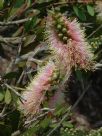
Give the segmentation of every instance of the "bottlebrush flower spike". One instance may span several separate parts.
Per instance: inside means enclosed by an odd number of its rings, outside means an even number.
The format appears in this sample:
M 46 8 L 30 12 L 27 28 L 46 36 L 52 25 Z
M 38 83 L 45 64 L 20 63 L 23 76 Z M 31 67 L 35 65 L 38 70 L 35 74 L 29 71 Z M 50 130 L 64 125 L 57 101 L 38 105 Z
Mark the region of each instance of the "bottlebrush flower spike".
M 49 43 L 50 47 L 54 52 L 56 54 L 57 58 L 61 58 L 59 62 L 61 62 L 60 65 L 63 66 L 64 66 L 63 69 L 65 72 L 67 68 L 68 71 L 70 71 L 71 67 L 78 67 L 82 68 L 86 70 L 91 68 L 92 66 L 92 61 L 93 55 L 90 50 L 88 43 L 87 43 L 84 35 L 85 35 L 83 30 L 81 30 L 80 26 L 76 19 L 75 19 L 72 21 L 64 16 L 58 13 L 52 13 L 54 14 L 50 15 L 49 16 L 47 19 L 47 25 L 46 29 L 47 33 L 47 42 Z
M 75 19 L 72 21 L 69 20 L 62 16 L 62 20 L 63 20 L 67 30 L 67 34 L 68 34 L 70 39 L 67 44 L 68 44 L 69 48 L 69 53 L 70 53 L 73 66 L 82 68 L 83 69 L 88 70 L 86 69 L 91 69 L 93 65 L 92 65 L 93 63 L 92 58 L 93 60 L 93 55 L 88 44 L 88 43 L 85 38 L 84 29 L 83 31 L 80 27 L 80 24 L 78 23 L 76 19 Z
M 56 68 L 53 62 L 49 61 L 51 62 L 49 62 L 42 68 L 41 69 L 39 73 L 37 75 L 31 82 L 26 89 L 26 91 L 24 91 L 22 95 L 23 95 L 23 96 L 26 101 L 23 101 L 23 103 L 20 103 L 20 109 L 24 111 L 23 112 L 26 114 L 24 115 L 33 115 L 39 111 L 40 105 L 43 102 L 46 91 L 49 90 L 52 84 L 53 80 L 54 73 L 56 70 Z

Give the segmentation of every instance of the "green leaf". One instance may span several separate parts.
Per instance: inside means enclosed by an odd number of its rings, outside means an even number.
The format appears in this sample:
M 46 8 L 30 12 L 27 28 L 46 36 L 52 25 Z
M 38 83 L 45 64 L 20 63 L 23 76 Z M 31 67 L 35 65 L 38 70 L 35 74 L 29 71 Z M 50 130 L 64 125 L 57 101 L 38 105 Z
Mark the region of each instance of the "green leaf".
M 28 46 L 29 45 L 35 41 L 36 36 L 34 35 L 28 35 L 26 38 L 25 42 L 24 43 L 24 47 Z
M 21 5 L 22 7 L 22 5 L 24 2 L 24 0 L 20 0 L 16 1 L 16 2 L 14 6 L 15 8 L 19 8 Z
M 10 91 L 7 89 L 5 95 L 5 102 L 6 104 L 10 104 L 10 103 L 12 99 Z
M 6 76 L 5 74 L 3 78 L 9 79 L 16 78 L 18 74 L 17 72 L 9 72 L 11 73 L 7 73 Z
M 66 106 L 58 105 L 56 109 L 55 116 L 60 116 L 66 112 L 67 108 Z
M 33 125 L 24 132 L 21 136 L 33 136 L 34 135 L 35 136 L 34 133 L 35 135 L 38 130 L 39 132 L 39 125 L 37 124 L 35 123 L 37 122 L 33 123 Z M 36 124 L 36 125 L 35 126 L 35 124 Z
M 86 21 L 86 16 L 82 9 L 79 9 L 79 16 L 78 16 L 82 21 Z
M 95 8 L 90 5 L 87 5 L 87 10 L 89 14 L 89 15 L 94 16 L 95 12 L 94 9 Z
M 2 9 L 3 8 L 4 0 L 0 0 L 0 9 Z
M 36 17 L 33 17 L 33 18 L 25 23 L 25 31 L 28 32 L 36 26 L 39 21 L 40 20 Z
M 4 94 L 2 90 L 0 90 L 0 101 L 2 101 L 4 97 Z
M 80 8 L 76 6 L 73 6 L 73 9 L 75 13 L 79 18 L 80 20 L 85 21 L 86 21 L 86 16 L 83 10 Z
M 74 5 L 73 8 L 74 11 L 77 16 L 79 15 L 78 11 L 79 13 L 78 7 Z
M 51 121 L 51 118 L 46 117 L 40 124 L 40 127 L 45 128 L 47 128 L 49 125 Z
M 58 124 L 56 123 L 54 123 L 50 125 L 51 128 L 55 128 Z
M 69 123 L 71 122 L 66 121 L 62 123 L 63 127 L 73 128 L 74 127 L 73 124 Z

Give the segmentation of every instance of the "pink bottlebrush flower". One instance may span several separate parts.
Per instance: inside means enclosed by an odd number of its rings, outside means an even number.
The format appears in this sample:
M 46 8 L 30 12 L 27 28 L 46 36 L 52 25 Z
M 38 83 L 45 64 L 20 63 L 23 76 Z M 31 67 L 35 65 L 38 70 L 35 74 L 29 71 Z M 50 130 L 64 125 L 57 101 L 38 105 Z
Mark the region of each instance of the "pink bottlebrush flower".
M 72 66 L 77 67 L 78 67 L 82 68 L 86 70 L 92 68 L 92 61 L 93 55 L 91 51 L 90 50 L 88 43 L 86 42 L 85 35 L 83 30 L 81 30 L 80 26 L 76 19 L 72 21 L 71 21 L 64 16 L 60 14 L 61 15 L 56 15 L 55 13 L 54 17 L 49 16 L 47 20 L 47 25 L 46 29 L 47 33 L 47 40 L 50 46 L 50 50 L 51 48 L 54 52 L 54 53 L 59 60 L 60 61 L 57 61 L 63 70 L 64 72 L 71 73 L 68 71 L 70 71 Z M 67 38 L 66 43 L 64 42 L 64 38 Z M 62 35 L 62 38 L 59 38 L 59 34 Z
M 68 45 L 70 46 L 69 49 L 70 54 L 72 59 L 70 60 L 72 60 L 71 63 L 72 63 L 74 67 L 78 67 L 86 70 L 92 68 L 93 64 L 92 66 L 92 56 L 93 58 L 91 51 L 90 53 L 90 48 L 89 50 L 87 45 L 85 45 L 85 41 L 83 44 L 83 42 L 79 42 L 72 40 L 70 41 L 69 41 Z M 84 47 L 83 45 L 84 43 Z
M 68 35 L 70 36 L 70 39 L 68 43 L 69 49 L 69 51 L 71 55 L 71 60 L 73 61 L 70 61 L 74 64 L 75 68 L 77 66 L 84 69 L 88 69 L 92 68 L 92 63 L 93 63 L 92 61 L 93 55 L 91 51 L 87 42 L 86 43 L 85 35 L 83 30 L 81 30 L 80 26 L 76 19 L 72 21 L 68 20 L 64 17 L 62 17 L 65 22 L 64 22 L 66 26 Z
M 84 33 L 83 30 L 80 29 L 80 26 L 76 19 L 75 19 L 72 21 L 69 20 L 64 17 L 65 18 L 63 18 L 65 22 L 64 22 L 67 28 L 68 32 L 68 34 L 69 34 L 71 39 L 76 41 L 79 42 L 84 42 L 85 41 L 84 37 Z
M 32 114 L 30 115 L 34 115 L 37 111 L 38 113 L 40 106 L 40 104 L 43 102 L 46 91 L 50 89 L 52 79 L 54 71 L 55 71 L 55 66 L 53 62 L 48 62 L 47 65 L 44 66 L 37 75 L 31 82 L 26 89 L 27 90 L 23 92 L 23 96 L 26 101 L 23 101 L 23 103 L 20 103 L 20 109 L 24 111 L 25 115 Z

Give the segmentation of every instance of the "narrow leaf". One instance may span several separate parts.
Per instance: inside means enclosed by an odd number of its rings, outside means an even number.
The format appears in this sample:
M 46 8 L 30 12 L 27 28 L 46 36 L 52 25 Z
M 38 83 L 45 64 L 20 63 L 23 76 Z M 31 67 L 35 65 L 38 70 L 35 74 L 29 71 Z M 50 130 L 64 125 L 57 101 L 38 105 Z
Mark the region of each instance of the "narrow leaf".
M 89 5 L 87 5 L 87 10 L 89 14 L 89 15 L 94 16 L 95 12 L 93 7 Z
M 4 97 L 4 95 L 2 91 L 0 89 L 0 101 L 2 101 Z
M 11 99 L 11 94 L 9 90 L 7 88 L 5 95 L 5 102 L 6 104 L 10 104 L 12 97 Z

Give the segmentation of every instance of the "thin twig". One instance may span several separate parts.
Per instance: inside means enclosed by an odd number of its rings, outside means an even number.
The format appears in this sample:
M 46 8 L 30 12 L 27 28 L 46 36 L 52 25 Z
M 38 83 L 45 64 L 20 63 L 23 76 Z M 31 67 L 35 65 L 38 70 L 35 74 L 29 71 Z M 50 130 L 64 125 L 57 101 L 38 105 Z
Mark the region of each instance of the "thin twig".
M 8 112 L 3 115 L 2 115 L 0 119 L 2 119 L 6 116 L 7 116 L 13 112 L 14 110 L 15 112 L 15 107 L 14 109 Z
M 71 108 L 70 106 L 67 110 L 67 113 L 66 113 L 58 124 L 47 136 L 52 136 L 53 133 L 59 128 L 62 123 L 68 116 L 71 110 Z
M 7 107 L 7 105 L 5 105 L 2 110 L 0 114 L 0 118 L 2 118 L 3 117 Z
M 21 134 L 20 130 L 18 130 L 14 132 L 10 135 L 13 136 L 19 136 Z
M 21 74 L 17 82 L 16 81 L 16 85 L 20 85 L 19 84 L 21 81 L 25 73 L 26 70 L 25 67 Z
M 25 91 L 25 88 L 18 87 L 16 86 L 12 86 L 12 88 L 22 91 Z
M 17 58 L 16 57 L 15 64 L 17 64 L 22 61 L 29 59 L 27 58 L 32 58 L 39 52 L 44 50 L 48 50 L 48 48 L 46 46 L 40 45 L 38 47 L 33 50 L 35 51 L 28 52 L 28 53 L 21 56 Z M 36 62 L 38 62 L 37 59 Z
M 33 120 L 25 121 L 25 125 L 28 125 L 32 123 L 33 122 L 34 122 L 43 117 L 49 113 L 49 111 L 48 111 L 44 113 L 35 118 L 31 119 Z
M 88 39 L 93 35 L 99 30 L 102 28 L 102 23 L 97 29 L 90 34 L 87 38 Z
M 37 64 L 41 64 L 43 61 L 38 59 L 32 58 L 30 58 L 27 60 L 33 62 Z
M 5 74 L 6 74 L 12 71 L 13 66 L 15 59 L 13 57 L 7 68 L 6 69 Z
M 24 36 L 23 38 L 17 37 L 4 37 L 0 36 L 0 42 L 6 43 L 6 44 L 10 43 L 15 44 L 22 42 L 20 41 L 25 41 L 26 39 Z
M 95 70 L 100 69 L 102 68 L 102 63 L 98 63 L 96 64 L 95 64 L 94 68 Z
M 86 89 L 84 87 L 83 81 L 81 81 L 82 88 L 83 92 L 82 93 L 73 106 L 72 106 L 71 110 L 72 112 L 82 99 L 85 94 L 88 90 L 88 88 L 89 88 L 91 83 L 90 82 Z
M 14 21 L 2 22 L 0 20 L 0 25 L 2 26 L 13 25 L 17 25 L 23 23 L 24 23 L 31 20 L 33 18 L 27 18 L 23 19 Z

